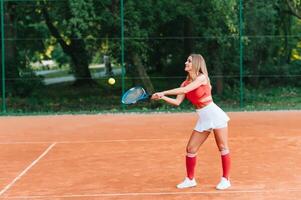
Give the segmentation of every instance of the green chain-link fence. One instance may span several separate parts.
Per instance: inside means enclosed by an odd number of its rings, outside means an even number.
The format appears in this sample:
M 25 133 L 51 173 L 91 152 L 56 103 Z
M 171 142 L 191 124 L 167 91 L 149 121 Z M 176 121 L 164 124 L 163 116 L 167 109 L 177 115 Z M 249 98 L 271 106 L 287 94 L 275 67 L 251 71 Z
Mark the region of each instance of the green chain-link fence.
M 300 87 L 301 73 L 301 37 L 300 32 L 301 24 L 299 16 L 290 12 L 291 6 L 301 10 L 297 3 L 289 5 L 287 1 L 246 1 L 240 0 L 200 2 L 195 0 L 187 1 L 148 0 L 144 1 L 132 0 L 125 1 L 113 0 L 109 1 L 99 0 L 1 0 L 1 96 L 2 114 L 57 113 L 69 113 L 149 111 L 185 111 L 194 109 L 186 100 L 180 107 L 175 108 L 160 102 L 144 102 L 130 106 L 121 105 L 120 99 L 125 90 L 133 86 L 141 85 L 151 92 L 178 87 L 185 78 L 184 64 L 189 53 L 199 53 L 204 56 L 212 83 L 214 101 L 226 110 L 301 109 Z M 117 82 L 112 85 L 107 82 L 112 76 Z

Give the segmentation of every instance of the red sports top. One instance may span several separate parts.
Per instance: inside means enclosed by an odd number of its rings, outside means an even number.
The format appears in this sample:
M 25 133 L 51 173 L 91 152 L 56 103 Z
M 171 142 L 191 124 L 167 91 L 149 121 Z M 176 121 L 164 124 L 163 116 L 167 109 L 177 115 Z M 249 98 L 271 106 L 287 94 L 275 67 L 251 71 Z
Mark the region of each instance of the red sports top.
M 204 84 L 206 85 L 201 85 L 197 88 L 185 94 L 185 96 L 195 107 L 200 108 L 205 106 L 209 103 L 213 101 L 212 98 L 210 100 L 203 102 L 202 103 L 202 99 L 207 98 L 205 97 L 211 96 L 211 86 L 208 84 Z M 191 81 L 185 80 L 181 85 L 181 87 L 183 87 L 187 86 L 190 82 Z

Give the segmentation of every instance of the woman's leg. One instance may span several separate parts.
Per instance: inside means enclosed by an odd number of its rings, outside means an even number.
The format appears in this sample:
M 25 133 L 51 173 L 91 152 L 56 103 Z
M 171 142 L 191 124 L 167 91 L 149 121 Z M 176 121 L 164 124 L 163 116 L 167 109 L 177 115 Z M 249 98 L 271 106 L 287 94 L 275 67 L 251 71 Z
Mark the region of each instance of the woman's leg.
M 223 171 L 222 179 L 220 183 L 218 184 L 217 189 L 225 189 L 231 186 L 229 181 L 229 177 L 230 169 L 231 165 L 230 152 L 228 144 L 228 127 L 224 127 L 226 128 L 214 129 L 214 134 L 216 143 L 219 150 L 221 154 L 222 167 Z
M 183 182 L 177 185 L 177 188 L 181 188 L 179 189 L 186 188 L 196 186 L 196 182 L 194 178 L 194 174 L 196 162 L 196 158 L 197 152 L 200 147 L 205 141 L 208 137 L 210 133 L 210 131 L 198 132 L 194 130 L 192 133 L 186 148 L 187 155 L 186 156 L 186 166 L 187 176 Z
M 196 163 L 196 159 L 197 153 L 200 147 L 205 141 L 208 137 L 210 133 L 210 131 L 198 132 L 194 130 L 192 133 L 186 148 L 186 153 L 187 151 L 186 158 L 186 166 L 187 176 L 189 179 L 193 179 L 194 177 L 194 171 Z

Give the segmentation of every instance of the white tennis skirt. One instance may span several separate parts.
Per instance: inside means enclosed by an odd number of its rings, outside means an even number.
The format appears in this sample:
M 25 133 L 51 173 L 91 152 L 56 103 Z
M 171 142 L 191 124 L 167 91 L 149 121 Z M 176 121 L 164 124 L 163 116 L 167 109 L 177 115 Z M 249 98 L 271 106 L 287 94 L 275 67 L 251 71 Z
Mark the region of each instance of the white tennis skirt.
M 196 110 L 197 114 L 198 114 L 199 118 L 196 125 L 194 129 L 195 130 L 199 132 L 208 131 L 210 131 L 214 129 L 224 128 L 227 127 L 228 122 L 230 119 L 226 113 L 219 107 L 214 103 L 212 102 L 203 108 L 199 109 Z

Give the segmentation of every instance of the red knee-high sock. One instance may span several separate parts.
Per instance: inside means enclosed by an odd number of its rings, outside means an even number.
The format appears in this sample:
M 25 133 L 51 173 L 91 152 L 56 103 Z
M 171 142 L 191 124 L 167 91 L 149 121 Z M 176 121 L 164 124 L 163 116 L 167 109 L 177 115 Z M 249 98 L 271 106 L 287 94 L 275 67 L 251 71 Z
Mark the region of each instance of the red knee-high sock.
M 194 178 L 194 174 L 196 162 L 196 155 L 186 155 L 186 166 L 187 176 L 189 179 L 193 179 Z
M 221 155 L 222 164 L 223 172 L 223 177 L 227 178 L 228 179 L 229 179 L 229 175 L 231 164 L 230 154 L 228 153 L 224 155 Z

